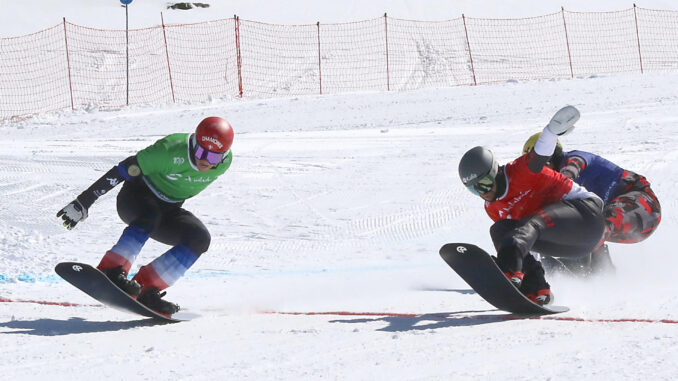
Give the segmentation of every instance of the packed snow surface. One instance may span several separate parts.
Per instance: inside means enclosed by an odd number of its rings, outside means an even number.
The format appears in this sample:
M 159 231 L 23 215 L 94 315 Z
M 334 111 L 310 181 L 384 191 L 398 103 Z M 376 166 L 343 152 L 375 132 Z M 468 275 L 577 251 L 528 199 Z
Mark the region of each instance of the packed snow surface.
M 148 107 L 52 113 L 0 127 L 0 380 L 134 379 L 221 380 L 481 380 L 485 379 L 554 380 L 673 380 L 678 372 L 678 301 L 674 279 L 678 261 L 671 236 L 677 231 L 678 143 L 678 73 L 607 76 L 439 89 L 402 93 L 364 93 Z M 457 164 L 464 151 L 478 144 L 492 149 L 502 164 L 517 157 L 526 138 L 542 129 L 554 113 L 567 103 L 578 107 L 582 116 L 573 133 L 560 139 L 565 148 L 592 151 L 648 178 L 662 205 L 663 219 L 655 235 L 636 245 L 609 244 L 617 275 L 584 280 L 558 276 L 549 277 L 558 304 L 571 307 L 570 312 L 539 319 L 520 318 L 494 309 L 477 295 L 439 258 L 438 249 L 447 242 L 469 242 L 492 250 L 483 201 L 466 190 L 458 179 Z M 184 206 L 202 219 L 212 234 L 212 246 L 165 297 L 202 316 L 189 322 L 166 324 L 106 308 L 58 278 L 52 270 L 61 260 L 96 264 L 125 228 L 115 210 L 117 187 L 91 207 L 89 218 L 70 232 L 63 228 L 54 214 L 118 162 L 169 133 L 192 131 L 201 119 L 214 114 L 229 119 L 236 131 L 232 169 Z M 168 250 L 163 244 L 148 242 L 132 271 Z
M 678 303 L 673 278 L 678 261 L 670 241 L 676 229 L 677 146 L 678 74 L 604 77 L 431 90 L 405 93 L 369 93 L 154 108 L 133 108 L 109 112 L 66 112 L 2 126 L 0 162 L 0 297 L 16 301 L 0 303 L 0 373 L 8 379 L 68 379 L 76 370 L 83 379 L 102 377 L 200 379 L 499 379 L 510 373 L 518 379 L 634 379 L 640 374 L 668 380 L 676 375 Z M 439 258 L 438 250 L 445 242 L 469 242 L 492 249 L 483 202 L 462 187 L 457 174 L 458 159 L 470 147 L 481 144 L 491 148 L 503 163 L 518 156 L 525 138 L 543 127 L 554 112 L 567 103 L 579 107 L 582 117 L 573 133 L 561 139 L 566 148 L 589 150 L 648 177 L 661 202 L 664 218 L 657 232 L 646 241 L 635 245 L 610 244 L 617 275 L 585 281 L 562 277 L 549 278 L 558 302 L 572 309 L 559 317 L 586 321 L 511 319 L 482 300 Z M 212 246 L 166 296 L 203 317 L 189 322 L 163 325 L 101 306 L 54 275 L 54 264 L 68 260 L 95 264 L 116 241 L 124 226 L 115 213 L 116 188 L 91 207 L 89 218 L 69 232 L 60 225 L 54 214 L 116 163 L 168 133 L 192 130 L 197 122 L 210 114 L 228 117 L 236 131 L 233 166 L 220 180 L 184 205 L 204 221 L 212 233 Z M 153 241 L 146 245 L 133 271 L 168 249 Z M 33 302 L 73 303 L 81 306 L 48 305 Z M 345 315 L 304 314 L 342 311 Z

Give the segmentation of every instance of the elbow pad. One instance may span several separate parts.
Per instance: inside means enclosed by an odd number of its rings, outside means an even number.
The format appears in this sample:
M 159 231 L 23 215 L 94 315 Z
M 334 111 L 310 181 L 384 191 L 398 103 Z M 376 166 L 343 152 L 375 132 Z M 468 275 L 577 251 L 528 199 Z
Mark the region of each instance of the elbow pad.
M 131 180 L 138 177 L 142 174 L 141 168 L 139 167 L 138 162 L 136 156 L 131 156 L 119 163 L 117 167 L 119 175 L 125 180 Z

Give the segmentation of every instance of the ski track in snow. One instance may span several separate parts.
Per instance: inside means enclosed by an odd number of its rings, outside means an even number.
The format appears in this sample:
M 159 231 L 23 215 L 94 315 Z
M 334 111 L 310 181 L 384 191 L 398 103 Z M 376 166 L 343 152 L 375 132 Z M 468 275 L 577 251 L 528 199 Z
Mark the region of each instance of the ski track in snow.
M 63 379 L 104 377 L 197 380 L 212 379 L 469 380 L 506 378 L 565 380 L 634 379 L 643 374 L 657 380 L 672 380 L 676 375 L 678 303 L 672 280 L 677 263 L 670 234 L 676 231 L 678 136 L 674 131 L 678 113 L 678 74 L 601 77 L 395 93 L 368 93 L 153 108 L 135 107 L 119 111 L 58 113 L 1 126 L 0 179 L 0 370 L 1 379 Z M 648 177 L 663 206 L 663 221 L 655 235 L 636 245 L 610 245 L 617 268 L 617 277 L 583 280 L 555 276 L 550 278 L 558 304 L 569 305 L 571 311 L 547 319 L 517 319 L 494 309 L 475 294 L 439 259 L 438 250 L 445 242 L 468 241 L 490 250 L 489 221 L 478 198 L 466 191 L 458 179 L 457 162 L 466 149 L 481 144 L 490 147 L 503 163 L 518 156 L 525 138 L 541 129 L 555 111 L 566 104 L 575 104 L 583 114 L 575 132 L 561 139 L 566 147 L 593 151 Z M 100 306 L 53 275 L 53 266 L 60 261 L 73 260 L 96 264 L 124 228 L 115 211 L 116 188 L 91 207 L 89 218 L 70 232 L 61 227 L 54 213 L 119 161 L 170 132 L 189 131 L 196 122 L 207 115 L 224 115 L 236 128 L 233 166 L 221 179 L 184 206 L 203 220 L 212 233 L 212 246 L 166 297 L 203 316 L 187 323 L 162 324 Z M 164 245 L 149 241 L 132 271 L 168 249 Z

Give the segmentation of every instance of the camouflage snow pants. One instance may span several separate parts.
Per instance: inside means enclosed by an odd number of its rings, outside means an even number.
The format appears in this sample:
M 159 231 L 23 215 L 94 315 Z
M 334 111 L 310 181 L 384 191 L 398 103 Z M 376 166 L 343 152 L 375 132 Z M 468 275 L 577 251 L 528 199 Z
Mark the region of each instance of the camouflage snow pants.
M 604 212 L 606 223 L 606 229 L 604 237 L 604 241 L 619 243 L 633 243 L 642 241 L 652 234 L 661 221 L 661 208 L 658 200 L 645 177 L 629 171 L 624 171 L 622 178 L 627 185 L 620 194 L 605 205 Z

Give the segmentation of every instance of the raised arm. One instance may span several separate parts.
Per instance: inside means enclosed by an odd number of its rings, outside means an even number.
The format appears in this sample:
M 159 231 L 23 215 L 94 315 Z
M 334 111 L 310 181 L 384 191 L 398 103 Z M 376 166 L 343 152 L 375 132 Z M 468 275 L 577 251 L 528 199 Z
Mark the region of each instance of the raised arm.
M 580 114 L 578 110 L 573 106 L 565 106 L 556 113 L 544 129 L 541 135 L 537 141 L 532 151 L 528 166 L 532 172 L 539 173 L 550 159 L 553 154 L 558 141 L 558 137 L 566 134 L 570 132 L 575 128 L 574 124 L 578 121 Z

